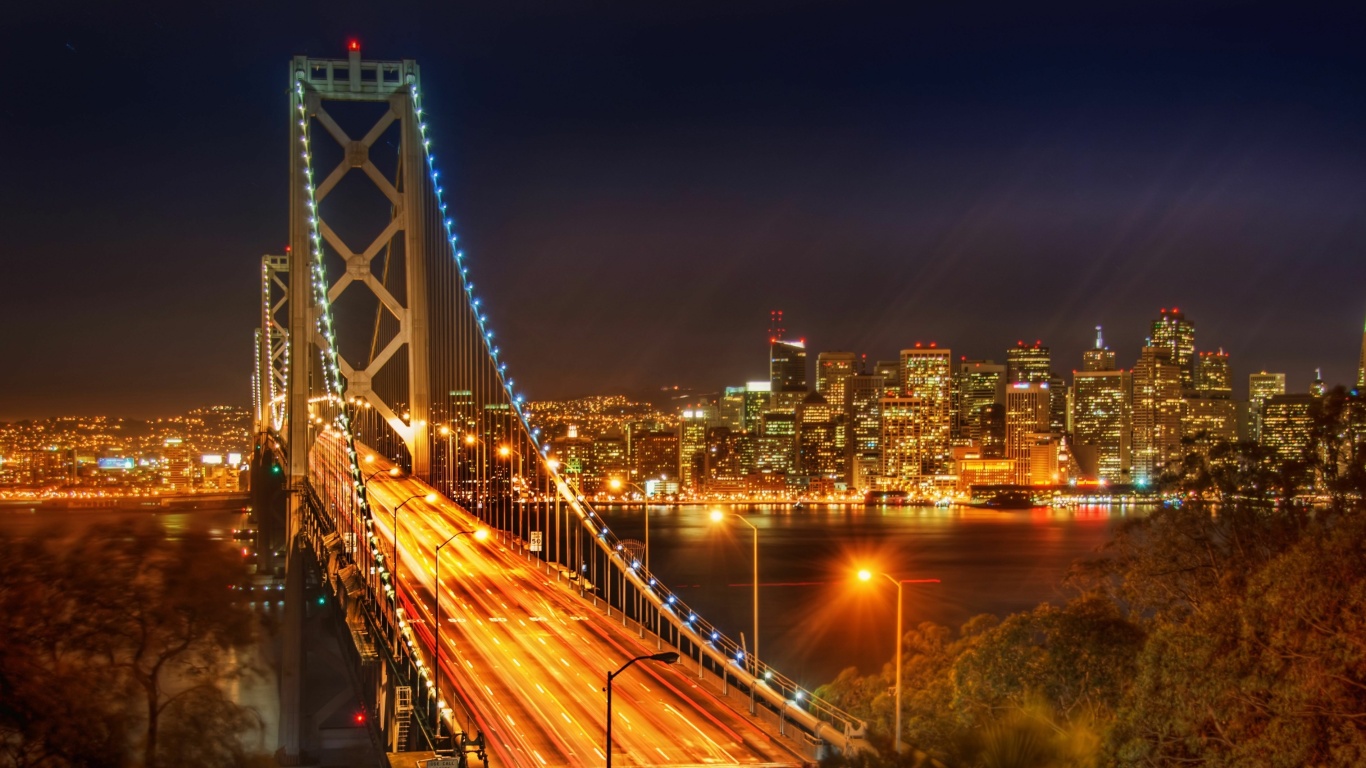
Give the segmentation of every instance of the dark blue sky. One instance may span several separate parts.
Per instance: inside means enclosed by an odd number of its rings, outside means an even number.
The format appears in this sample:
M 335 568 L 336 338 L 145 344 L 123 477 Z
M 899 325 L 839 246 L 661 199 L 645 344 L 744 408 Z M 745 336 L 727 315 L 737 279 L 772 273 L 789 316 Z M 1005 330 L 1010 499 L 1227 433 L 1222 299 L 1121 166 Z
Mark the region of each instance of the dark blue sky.
M 930 11 L 901 4 L 782 2 L 658 4 L 448 3 L 399 17 L 407 5 L 338 2 L 235 4 L 212 12 L 193 4 L 30 4 L 0 25 L 0 62 L 6 75 L 0 129 L 6 152 L 0 194 L 5 279 L 0 419 L 68 413 L 164 414 L 199 404 L 248 401 L 251 331 L 257 318 L 257 259 L 286 240 L 287 62 L 292 54 L 341 57 L 348 37 L 360 38 L 366 57 L 418 59 L 446 185 L 473 270 L 519 387 L 533 399 L 681 384 L 707 390 L 764 376 L 768 310 L 785 309 L 788 328 L 812 346 L 887 357 L 920 339 L 997 361 L 1018 338 L 1051 344 L 1058 370 L 1076 368 L 1098 322 L 1128 368 L 1157 309 L 1178 305 L 1196 322 L 1198 347 L 1230 351 L 1237 379 L 1262 368 L 1288 371 L 1292 389 L 1304 389 L 1316 365 L 1335 383 L 1354 377 L 1366 296 L 1366 9 L 1352 5 L 1209 3 L 950 4 Z

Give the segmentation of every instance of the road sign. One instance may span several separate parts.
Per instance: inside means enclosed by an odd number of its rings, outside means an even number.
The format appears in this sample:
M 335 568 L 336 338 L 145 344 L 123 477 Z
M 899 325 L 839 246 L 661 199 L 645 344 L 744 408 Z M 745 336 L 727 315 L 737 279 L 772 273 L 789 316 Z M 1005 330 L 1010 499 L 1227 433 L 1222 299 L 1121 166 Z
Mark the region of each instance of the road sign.
M 532 531 L 530 534 L 530 551 L 534 552 L 538 552 L 542 551 L 543 545 L 543 534 L 539 531 Z
M 437 758 L 425 761 L 422 768 L 461 768 L 462 761 L 458 758 Z

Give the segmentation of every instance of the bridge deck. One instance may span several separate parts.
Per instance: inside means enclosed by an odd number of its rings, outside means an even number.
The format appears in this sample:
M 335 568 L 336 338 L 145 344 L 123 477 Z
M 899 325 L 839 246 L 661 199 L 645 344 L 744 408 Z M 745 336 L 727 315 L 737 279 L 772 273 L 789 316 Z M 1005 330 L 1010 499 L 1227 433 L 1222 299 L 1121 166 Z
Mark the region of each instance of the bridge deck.
M 489 750 L 501 764 L 537 766 L 580 765 L 604 761 L 605 675 L 633 657 L 657 651 L 586 605 L 575 592 L 532 561 L 494 541 L 477 542 L 463 536 L 441 551 L 442 695 L 455 696 L 473 713 L 489 742 Z M 798 765 L 803 762 L 686 675 L 661 665 L 641 663 L 614 682 L 614 761 L 622 765 Z M 418 497 L 400 510 L 401 601 L 429 660 L 434 637 L 435 548 L 456 532 L 480 524 L 451 501 L 441 497 L 430 505 Z M 377 525 L 388 549 L 393 537 L 391 512 L 394 506 L 433 489 L 415 478 L 380 475 L 368 484 Z

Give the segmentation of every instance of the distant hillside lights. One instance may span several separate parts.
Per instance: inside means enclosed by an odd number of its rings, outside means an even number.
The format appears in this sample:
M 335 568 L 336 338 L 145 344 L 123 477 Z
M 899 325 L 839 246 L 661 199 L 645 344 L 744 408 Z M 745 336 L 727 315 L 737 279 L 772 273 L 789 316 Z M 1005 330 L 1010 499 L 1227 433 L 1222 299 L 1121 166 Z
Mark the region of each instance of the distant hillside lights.
M 238 491 L 246 482 L 244 458 L 250 445 L 251 412 L 230 405 L 191 410 L 187 415 L 145 422 L 105 417 L 59 418 L 0 425 L 0 498 L 66 498 L 111 497 L 213 491 Z
M 531 406 L 551 437 L 552 454 L 576 470 L 569 474 L 585 494 L 604 493 L 606 478 L 672 478 L 657 487 L 680 499 L 861 499 L 870 491 L 904 493 L 918 499 L 985 499 L 1005 487 L 1102 495 L 1151 491 L 1166 468 L 1190 451 L 1206 451 L 1221 441 L 1258 440 L 1284 458 L 1298 455 L 1307 443 L 1310 408 L 1326 387 L 1319 381 L 1310 393 L 1286 394 L 1285 373 L 1251 373 L 1247 401 L 1235 400 L 1230 355 L 1222 349 L 1198 350 L 1193 321 L 1177 308 L 1163 308 L 1146 328 L 1149 334 L 1130 369 L 1121 369 L 1100 328 L 1069 382 L 1054 367 L 1051 350 L 1040 340 L 1020 341 L 1005 350 L 1005 363 L 952 356 L 950 349 L 929 341 L 906 346 L 895 360 L 877 360 L 848 350 L 817 353 L 814 391 L 807 387 L 806 340 L 784 341 L 778 312 L 768 339 L 768 379 L 732 386 L 666 414 L 645 404 L 601 398 Z M 1366 377 L 1366 332 L 1357 377 Z

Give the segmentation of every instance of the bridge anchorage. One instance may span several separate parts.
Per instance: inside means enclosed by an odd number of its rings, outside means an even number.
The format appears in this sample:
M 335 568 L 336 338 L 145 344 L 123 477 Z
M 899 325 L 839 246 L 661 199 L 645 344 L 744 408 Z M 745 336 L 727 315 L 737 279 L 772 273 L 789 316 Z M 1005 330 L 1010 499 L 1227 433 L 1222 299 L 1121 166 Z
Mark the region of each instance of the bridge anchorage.
M 413 61 L 365 61 L 353 42 L 346 59 L 294 58 L 290 63 L 290 235 L 288 253 L 262 260 L 262 320 L 255 362 L 257 453 L 253 481 L 262 527 L 263 568 L 282 577 L 285 601 L 280 668 L 280 759 L 288 764 L 306 764 L 359 739 L 381 745 L 394 765 L 440 757 L 433 765 L 585 765 L 613 759 L 622 764 L 804 764 L 830 752 L 864 749 L 865 724 L 815 697 L 699 616 L 647 570 L 630 542 L 620 541 L 576 491 L 527 415 L 474 284 L 444 196 L 418 65 Z M 613 743 L 607 746 L 603 675 L 633 656 L 677 650 L 678 665 L 635 667 L 615 685 Z M 331 636 L 309 629 L 320 621 L 335 629 Z

